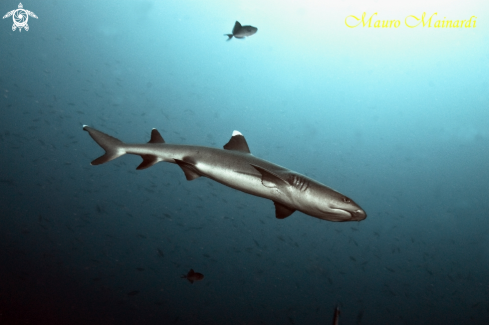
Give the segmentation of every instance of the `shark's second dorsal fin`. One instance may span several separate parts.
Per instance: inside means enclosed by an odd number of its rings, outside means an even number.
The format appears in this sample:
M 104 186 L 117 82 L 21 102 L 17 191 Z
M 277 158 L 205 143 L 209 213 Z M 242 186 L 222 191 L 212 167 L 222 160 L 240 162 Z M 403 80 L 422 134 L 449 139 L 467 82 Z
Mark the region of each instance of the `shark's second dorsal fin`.
M 295 209 L 291 208 L 290 208 L 279 203 L 274 201 L 274 203 L 276 211 L 276 218 L 279 219 L 283 219 L 289 216 L 296 211 Z
M 241 152 L 250 153 L 250 151 L 247 143 L 244 137 L 240 132 L 235 130 L 233 133 L 231 138 L 227 144 L 223 146 L 224 149 L 229 150 L 239 151 Z
M 287 181 L 278 175 L 266 169 L 253 164 L 249 164 L 253 167 L 261 174 L 261 181 L 264 186 L 270 188 L 276 188 L 278 184 L 285 185 L 291 185 Z
M 147 143 L 165 143 L 164 139 L 163 138 L 159 132 L 158 132 L 154 127 L 151 132 L 151 138 L 149 142 Z

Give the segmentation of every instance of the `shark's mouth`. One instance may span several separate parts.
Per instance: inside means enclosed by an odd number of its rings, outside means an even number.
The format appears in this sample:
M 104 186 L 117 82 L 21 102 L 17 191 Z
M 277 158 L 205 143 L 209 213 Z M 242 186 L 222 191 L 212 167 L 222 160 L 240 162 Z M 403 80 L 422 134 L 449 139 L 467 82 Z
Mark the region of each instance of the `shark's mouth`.
M 366 214 L 362 209 L 358 209 L 354 211 L 351 211 L 339 208 L 332 208 L 328 211 L 323 211 L 332 217 L 327 219 L 330 220 L 334 219 L 336 221 L 360 221 L 365 219 L 366 218 Z
M 336 221 L 349 221 L 353 219 L 354 218 L 353 214 L 349 211 L 337 208 L 332 208 L 328 211 L 322 211 L 329 216 L 327 220 Z
M 342 209 L 337 208 L 333 208 L 332 210 L 333 214 L 337 214 L 339 215 L 352 217 L 353 215 L 349 211 Z

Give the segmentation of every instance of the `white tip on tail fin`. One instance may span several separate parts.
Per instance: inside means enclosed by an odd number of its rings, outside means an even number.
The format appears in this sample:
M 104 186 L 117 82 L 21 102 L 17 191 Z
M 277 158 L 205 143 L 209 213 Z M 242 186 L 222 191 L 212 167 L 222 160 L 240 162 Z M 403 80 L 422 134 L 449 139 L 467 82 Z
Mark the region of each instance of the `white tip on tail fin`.
M 91 165 L 97 165 L 102 164 L 117 158 L 125 154 L 124 143 L 121 141 L 111 136 L 92 128 L 88 126 L 84 125 L 83 130 L 87 131 L 92 138 L 107 152 L 104 155 L 98 158 L 91 162 Z

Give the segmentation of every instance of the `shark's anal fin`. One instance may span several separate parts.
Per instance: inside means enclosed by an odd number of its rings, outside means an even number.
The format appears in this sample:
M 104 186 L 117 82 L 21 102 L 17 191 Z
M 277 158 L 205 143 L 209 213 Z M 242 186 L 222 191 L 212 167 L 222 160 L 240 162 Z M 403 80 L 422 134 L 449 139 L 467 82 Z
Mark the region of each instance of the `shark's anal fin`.
M 241 152 L 250 153 L 250 151 L 247 143 L 244 137 L 240 132 L 235 130 L 233 133 L 231 138 L 227 144 L 223 146 L 224 149 L 229 150 L 239 151 Z
M 261 179 L 262 183 L 265 187 L 272 188 L 276 188 L 278 184 L 279 185 L 290 185 L 289 183 L 278 175 L 274 173 L 256 165 L 250 164 L 253 167 L 261 174 L 262 178 Z
M 198 172 L 194 164 L 182 160 L 176 159 L 174 159 L 175 163 L 182 169 L 185 175 L 187 180 L 190 181 L 195 179 L 201 176 Z
M 276 218 L 279 219 L 283 219 L 289 216 L 297 210 L 285 206 L 279 203 L 274 201 L 274 203 L 276 211 Z
M 153 127 L 151 134 L 151 138 L 149 142 L 147 143 L 165 143 L 164 139 L 163 138 L 159 132 L 154 128 Z
M 141 155 L 143 162 L 135 169 L 140 170 L 145 169 L 150 167 L 159 162 L 156 156 L 152 155 Z

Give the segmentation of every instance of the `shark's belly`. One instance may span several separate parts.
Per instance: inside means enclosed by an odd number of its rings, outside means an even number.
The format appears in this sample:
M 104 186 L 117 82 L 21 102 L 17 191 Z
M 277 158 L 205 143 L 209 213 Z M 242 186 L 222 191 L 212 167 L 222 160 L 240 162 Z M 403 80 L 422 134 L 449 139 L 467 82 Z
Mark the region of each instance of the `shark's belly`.
M 218 182 L 222 184 L 249 194 L 275 200 L 278 196 L 282 195 L 280 190 L 276 187 L 267 187 L 263 185 L 261 175 L 251 164 L 261 166 L 270 170 L 280 168 L 280 166 L 275 165 L 251 155 L 232 152 L 221 151 L 218 155 L 203 155 L 197 160 L 196 167 L 202 175 Z

